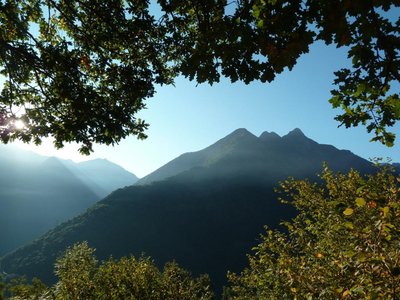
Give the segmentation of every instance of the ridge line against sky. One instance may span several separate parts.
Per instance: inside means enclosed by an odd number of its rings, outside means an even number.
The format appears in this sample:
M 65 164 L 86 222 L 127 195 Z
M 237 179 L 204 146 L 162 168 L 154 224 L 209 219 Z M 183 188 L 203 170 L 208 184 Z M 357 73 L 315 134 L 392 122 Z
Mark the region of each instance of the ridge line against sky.
M 343 127 L 338 128 L 339 123 L 334 120 L 335 115 L 341 111 L 332 109 L 328 101 L 335 71 L 348 65 L 346 49 L 337 49 L 319 42 L 311 46 L 310 53 L 302 56 L 292 71 L 286 71 L 281 74 L 271 83 L 252 82 L 248 85 L 238 82 L 233 84 L 228 80 L 223 78 L 220 83 L 210 86 L 206 84 L 199 85 L 181 77 L 176 79 L 175 87 L 169 86 L 158 87 L 156 96 L 146 101 L 148 108 L 136 115 L 151 124 L 147 131 L 148 139 L 143 141 L 130 137 L 113 147 L 95 145 L 93 154 L 89 156 L 80 156 L 75 145 L 66 145 L 64 149 L 56 151 L 49 140 L 44 141 L 43 146 L 24 145 L 20 142 L 14 143 L 21 147 L 48 156 L 56 156 L 66 159 L 71 159 L 77 162 L 97 158 L 103 158 L 120 165 L 137 176 L 143 177 L 183 153 L 201 150 L 239 128 L 244 128 L 258 136 L 264 131 L 275 132 L 281 136 L 286 134 L 295 128 L 300 128 L 306 136 L 321 144 L 330 144 L 340 149 L 346 149 L 366 159 L 377 157 L 389 157 L 394 161 L 400 161 L 400 135 L 393 148 L 389 148 L 376 142 L 368 142 L 374 136 L 367 133 L 364 126 L 347 129 Z M 393 127 L 393 132 L 399 132 L 400 125 Z M 397 85 L 396 90 L 400 89 Z

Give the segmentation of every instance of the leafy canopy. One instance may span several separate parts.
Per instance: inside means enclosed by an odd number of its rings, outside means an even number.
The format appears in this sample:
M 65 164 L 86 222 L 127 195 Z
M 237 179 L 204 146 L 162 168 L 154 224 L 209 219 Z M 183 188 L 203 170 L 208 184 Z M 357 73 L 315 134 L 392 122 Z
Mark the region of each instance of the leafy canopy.
M 99 1 L 27 0 L 21 1 L 7 0 L 0 2 L 0 70 L 6 81 L 0 95 L 0 133 L 3 141 L 18 139 L 40 143 L 42 137 L 53 136 L 57 147 L 62 147 L 64 142 L 75 141 L 82 144 L 81 152 L 88 153 L 92 150 L 92 143 L 113 144 L 129 134 L 144 138 L 145 122 L 135 117 L 136 112 L 144 108 L 144 100 L 154 95 L 154 83 L 162 84 L 171 83 L 171 69 L 166 63 L 171 60 L 170 53 L 166 51 L 165 32 L 148 12 L 148 5 L 146 1 Z M 24 122 L 25 126 L 16 126 L 16 120 Z
M 185 300 L 199 299 L 208 300 L 215 299 L 211 289 L 209 277 L 205 275 L 193 279 L 189 272 L 182 269 L 174 262 L 167 263 L 162 272 L 158 269 L 150 258 L 142 257 L 138 259 L 125 257 L 118 260 L 110 259 L 99 264 L 94 255 L 94 249 L 88 247 L 87 243 L 83 242 L 67 249 L 64 256 L 58 259 L 54 270 L 59 280 L 52 288 L 46 288 L 39 280 L 34 280 L 32 284 L 14 283 L 9 289 L 12 295 L 11 299 L 48 299 L 54 300 L 63 299 L 102 300 L 123 299 L 174 300 L 178 299 Z
M 400 105 L 398 89 L 392 87 L 399 82 L 400 13 L 398 0 L 353 0 L 337 1 L 306 0 L 298 1 L 268 0 L 209 0 L 189 1 L 163 0 L 153 1 L 151 10 L 149 1 L 115 0 L 106 1 L 94 0 L 6 0 L 0 2 L 0 69 L 4 82 L 0 97 L 0 135 L 3 142 L 16 139 L 40 143 L 42 137 L 53 136 L 57 147 L 62 147 L 64 142 L 76 141 L 82 145 L 81 152 L 90 153 L 93 143 L 113 144 L 130 134 L 144 139 L 147 124 L 135 116 L 145 105 L 145 100 L 154 96 L 154 84 L 172 84 L 175 76 L 182 75 L 198 82 L 218 83 L 221 75 L 248 83 L 254 80 L 271 81 L 285 69 L 292 69 L 300 55 L 308 52 L 310 44 L 319 41 L 346 48 L 352 64 L 336 72 L 335 86 L 330 101 L 334 108 L 341 108 L 344 112 L 335 118 L 346 127 L 362 125 L 375 134 L 374 139 L 391 146 L 396 135 L 387 130 L 400 119 Z
M 376 174 L 364 177 L 354 170 L 346 174 L 335 174 L 326 168 L 322 174 L 323 184 L 310 183 L 304 180 L 299 181 L 289 180 L 282 183 L 282 191 L 289 203 L 296 207 L 299 213 L 292 221 L 284 223 L 287 229 L 286 233 L 268 229 L 261 242 L 255 249 L 255 255 L 249 256 L 250 266 L 240 274 L 229 274 L 231 285 L 229 292 L 232 299 L 397 299 L 400 292 L 400 187 L 399 180 L 386 168 Z

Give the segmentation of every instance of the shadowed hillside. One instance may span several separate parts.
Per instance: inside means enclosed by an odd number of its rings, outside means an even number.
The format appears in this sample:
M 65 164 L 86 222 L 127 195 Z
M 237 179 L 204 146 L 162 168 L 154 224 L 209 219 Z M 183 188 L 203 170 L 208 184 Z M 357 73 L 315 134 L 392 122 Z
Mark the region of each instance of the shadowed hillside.
M 131 254 L 139 255 L 143 252 L 153 257 L 160 266 L 172 258 L 195 274 L 209 273 L 218 290 L 224 284 L 227 270 L 238 271 L 247 263 L 246 254 L 255 245 L 264 225 L 277 227 L 280 221 L 292 217 L 295 212 L 287 206 L 279 203 L 273 190 L 280 181 L 290 176 L 316 179 L 315 174 L 321 170 L 324 160 L 332 169 L 345 171 L 353 167 L 367 173 L 373 170 L 369 162 L 347 151 L 339 150 L 332 146 L 319 144 L 309 139 L 298 129 L 283 137 L 265 132 L 258 138 L 244 129 L 239 129 L 204 150 L 182 155 L 148 176 L 138 184 L 115 192 L 78 217 L 57 227 L 33 243 L 3 258 L 0 263 L 5 272 L 37 276 L 48 281 L 53 281 L 52 266 L 56 257 L 66 247 L 78 241 L 87 240 L 90 246 L 96 248 L 98 256 L 103 260 L 111 255 L 118 257 Z
M 217 172 L 222 173 L 230 168 L 234 171 L 252 173 L 258 171 L 262 174 L 271 174 L 284 176 L 303 176 L 307 174 L 314 174 L 322 168 L 322 162 L 326 161 L 334 169 L 339 170 L 346 169 L 350 166 L 362 170 L 371 166 L 368 162 L 347 150 L 339 150 L 333 146 L 320 144 L 306 137 L 300 129 L 295 129 L 286 135 L 281 137 L 275 133 L 264 132 L 258 137 L 242 128 L 235 131 L 208 147 L 200 151 L 183 154 L 138 181 L 137 186 L 165 179 L 196 167 L 207 167 L 218 162 L 221 166 Z
M 0 148 L 0 162 L 2 169 L 0 177 L 0 256 L 31 241 L 55 226 L 81 213 L 114 189 L 128 185 L 128 177 L 132 185 L 135 181 L 136 177 L 119 167 L 108 162 L 100 164 L 96 162 L 82 163 L 82 171 L 80 171 L 81 164 L 63 161 L 53 157 L 48 158 L 26 151 L 20 150 L 15 147 L 4 147 Z M 109 180 L 110 184 L 104 184 L 111 175 L 115 180 Z M 115 183 L 121 183 L 118 187 Z M 96 176 L 91 175 L 96 172 Z

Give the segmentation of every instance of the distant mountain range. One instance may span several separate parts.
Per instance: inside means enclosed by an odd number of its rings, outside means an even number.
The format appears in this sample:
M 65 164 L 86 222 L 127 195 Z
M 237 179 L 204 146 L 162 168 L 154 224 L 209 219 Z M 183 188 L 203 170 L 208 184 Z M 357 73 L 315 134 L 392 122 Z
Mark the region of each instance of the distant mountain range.
M 132 185 L 138 181 L 138 178 L 133 174 L 127 171 L 120 166 L 113 163 L 105 159 L 95 159 L 78 163 L 75 163 L 70 160 L 63 160 L 62 163 L 78 178 L 96 194 L 99 198 L 103 198 L 115 190 L 123 187 Z
M 218 291 L 225 282 L 227 270 L 238 271 L 247 263 L 246 255 L 256 243 L 264 225 L 277 228 L 281 220 L 291 218 L 296 212 L 290 207 L 280 203 L 274 190 L 279 181 L 288 177 L 318 179 L 316 173 L 321 171 L 323 162 L 327 162 L 330 167 L 337 171 L 347 171 L 352 167 L 364 173 L 373 172 L 374 168 L 369 162 L 345 150 L 339 150 L 329 145 L 322 145 L 308 138 L 298 128 L 281 137 L 274 133 L 265 132 L 258 137 L 243 129 L 238 129 L 209 147 L 197 152 L 183 154 L 142 179 L 132 186 L 113 192 L 81 215 L 56 227 L 34 242 L 0 259 L 1 269 L 8 273 L 24 274 L 29 277 L 36 276 L 50 282 L 54 281 L 53 266 L 56 257 L 68 246 L 76 242 L 86 240 L 95 248 L 100 259 L 132 254 L 138 256 L 142 253 L 149 255 L 160 265 L 173 259 L 195 274 L 209 273 Z
M 44 157 L 31 152 L 8 146 L 0 146 L 0 163 L 1 167 L 0 178 L 0 256 L 35 239 L 57 225 L 81 213 L 96 202 L 103 198 L 115 189 L 134 184 L 137 180 L 137 177 L 118 166 L 106 160 L 94 160 L 81 163 L 76 163 L 52 157 Z
M 194 168 L 208 168 L 213 167 L 214 175 L 222 177 L 226 175 L 230 176 L 234 174 L 236 178 L 241 173 L 252 176 L 256 175 L 265 177 L 265 179 L 286 178 L 289 174 L 294 177 L 314 174 L 322 169 L 322 162 L 329 162 L 330 167 L 336 170 L 347 170 L 350 164 L 353 168 L 362 170 L 370 166 L 369 162 L 347 150 L 340 150 L 330 145 L 322 145 L 306 137 L 301 130 L 297 128 L 282 137 L 273 132 L 264 132 L 258 137 L 243 128 L 237 130 L 208 147 L 200 151 L 183 154 L 155 171 L 139 180 L 136 184 L 141 185 L 147 184 L 164 179 Z

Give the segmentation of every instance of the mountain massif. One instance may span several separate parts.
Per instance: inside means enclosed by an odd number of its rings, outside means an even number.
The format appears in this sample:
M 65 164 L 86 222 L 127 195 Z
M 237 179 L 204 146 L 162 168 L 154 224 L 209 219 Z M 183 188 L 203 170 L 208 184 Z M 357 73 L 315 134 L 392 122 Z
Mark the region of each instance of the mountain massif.
M 52 228 L 82 212 L 115 189 L 133 184 L 137 179 L 134 175 L 115 165 L 105 160 L 94 160 L 81 163 L 76 163 L 59 159 L 54 157 L 45 157 L 13 147 L 3 146 L 0 150 L 0 163 L 2 170 L 0 177 L 0 256 L 31 241 Z
M 365 172 L 373 172 L 373 166 L 367 161 L 346 150 L 339 150 L 329 145 L 322 145 L 308 138 L 298 128 L 283 137 L 265 131 L 259 138 L 244 129 L 239 129 L 208 147 L 197 152 L 183 154 L 131 186 L 112 193 L 79 216 L 58 226 L 30 244 L 2 258 L 0 264 L 2 270 L 8 273 L 24 274 L 29 277 L 36 276 L 48 282 L 54 281 L 52 269 L 55 259 L 67 247 L 78 241 L 88 240 L 89 245 L 97 249 L 99 259 L 133 254 L 138 257 L 143 253 L 152 257 L 159 266 L 170 260 L 175 260 L 195 274 L 208 273 L 219 291 L 225 281 L 227 270 L 238 271 L 247 263 L 246 255 L 256 243 L 265 225 L 277 228 L 280 222 L 293 216 L 296 212 L 290 207 L 280 203 L 274 190 L 279 181 L 288 177 L 317 179 L 316 173 L 320 172 L 324 161 L 335 171 L 346 171 L 352 168 Z
M 289 176 L 295 177 L 314 176 L 322 167 L 322 162 L 327 162 L 333 170 L 347 170 L 351 167 L 357 169 L 364 170 L 370 168 L 370 163 L 347 150 L 339 150 L 333 146 L 320 144 L 306 137 L 301 130 L 297 128 L 282 137 L 273 132 L 264 132 L 258 137 L 243 128 L 235 131 L 205 149 L 195 152 L 183 154 L 155 171 L 139 180 L 135 185 L 144 185 L 176 175 L 194 168 L 203 168 L 203 173 L 207 173 L 205 177 L 239 177 L 243 175 L 253 177 L 257 180 L 270 181 L 271 179 L 276 183 L 276 178 L 283 179 Z M 210 168 L 211 172 L 207 172 Z

